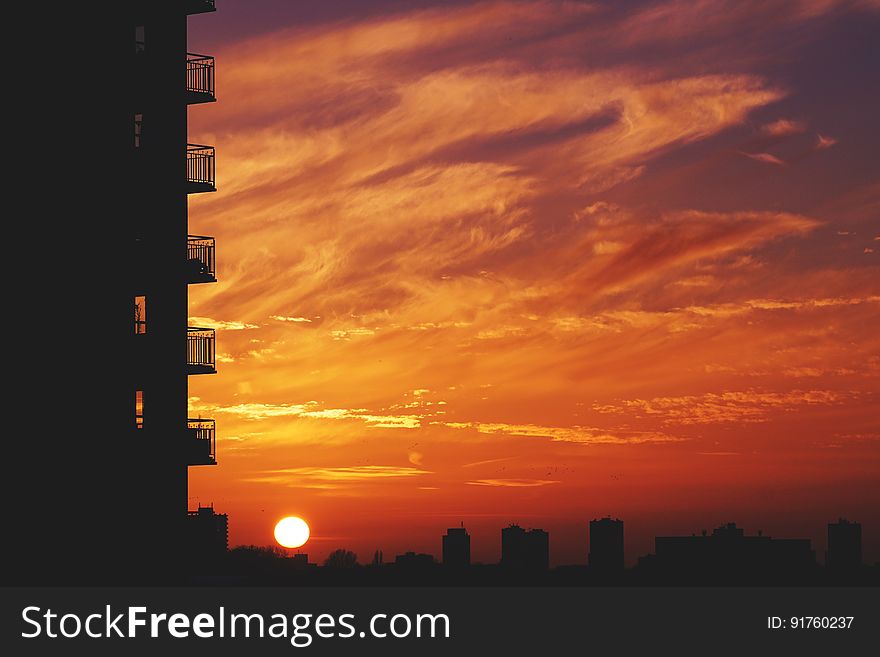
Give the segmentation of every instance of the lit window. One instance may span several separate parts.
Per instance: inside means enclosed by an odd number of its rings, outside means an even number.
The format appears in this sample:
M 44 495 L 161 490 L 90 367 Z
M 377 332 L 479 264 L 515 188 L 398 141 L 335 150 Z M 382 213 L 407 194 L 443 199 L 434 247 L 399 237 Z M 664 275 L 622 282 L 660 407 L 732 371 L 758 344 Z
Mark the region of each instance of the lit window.
M 144 424 L 143 390 L 135 390 L 135 425 L 136 429 L 142 429 Z
M 147 329 L 146 324 L 146 300 L 145 296 L 136 296 L 134 304 L 134 317 L 135 325 L 134 323 L 135 334 L 145 334 Z

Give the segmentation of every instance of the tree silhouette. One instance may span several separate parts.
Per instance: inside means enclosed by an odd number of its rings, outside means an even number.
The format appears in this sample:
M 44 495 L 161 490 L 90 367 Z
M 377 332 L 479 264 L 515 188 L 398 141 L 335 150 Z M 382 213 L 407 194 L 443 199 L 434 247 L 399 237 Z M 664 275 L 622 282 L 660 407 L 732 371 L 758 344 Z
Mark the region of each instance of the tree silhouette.
M 331 552 L 324 562 L 324 566 L 330 568 L 352 568 L 358 565 L 357 562 L 357 555 L 353 552 L 343 549 L 338 549 Z

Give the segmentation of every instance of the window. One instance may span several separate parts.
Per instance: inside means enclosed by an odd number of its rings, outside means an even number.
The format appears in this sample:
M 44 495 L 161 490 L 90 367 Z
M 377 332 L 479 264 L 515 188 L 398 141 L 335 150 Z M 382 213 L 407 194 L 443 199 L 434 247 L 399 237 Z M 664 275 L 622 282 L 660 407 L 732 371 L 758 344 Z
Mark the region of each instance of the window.
M 142 429 L 144 424 L 144 415 L 143 394 L 143 390 L 135 390 L 135 425 L 136 429 Z
M 135 26 L 135 50 L 136 54 L 143 53 L 145 48 L 144 30 L 144 26 Z
M 140 112 L 134 115 L 134 144 L 135 148 L 141 148 L 142 130 L 143 116 Z
M 145 296 L 136 296 L 134 302 L 134 330 L 135 334 L 145 334 L 147 329 L 146 322 L 146 300 Z

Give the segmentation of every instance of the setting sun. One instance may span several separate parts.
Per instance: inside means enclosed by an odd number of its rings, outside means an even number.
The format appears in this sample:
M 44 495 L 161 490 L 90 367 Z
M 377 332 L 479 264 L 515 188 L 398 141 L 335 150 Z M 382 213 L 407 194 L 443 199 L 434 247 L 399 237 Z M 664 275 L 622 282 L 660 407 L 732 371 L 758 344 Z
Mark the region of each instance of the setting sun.
M 297 548 L 302 546 L 308 541 L 310 534 L 310 530 L 308 525 L 302 518 L 290 516 L 284 518 L 277 523 L 274 530 L 274 535 L 277 542 L 282 546 L 288 548 Z

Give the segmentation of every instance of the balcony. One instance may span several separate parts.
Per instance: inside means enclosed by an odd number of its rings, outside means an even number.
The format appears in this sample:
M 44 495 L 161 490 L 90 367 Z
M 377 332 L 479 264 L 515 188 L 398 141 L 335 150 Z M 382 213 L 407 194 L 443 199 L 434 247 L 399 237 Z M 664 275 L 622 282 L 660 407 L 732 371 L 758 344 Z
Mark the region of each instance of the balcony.
M 213 57 L 191 53 L 187 53 L 186 72 L 186 81 L 187 103 L 194 104 L 212 102 L 216 101 L 215 92 L 215 61 Z
M 188 15 L 192 15 L 216 11 L 215 0 L 185 0 L 185 8 Z
M 201 374 L 216 374 L 215 345 L 215 330 L 207 328 L 187 327 L 187 373 L 192 375 Z
M 215 57 L 192 53 L 186 53 L 186 104 L 202 104 L 216 101 L 215 90 Z M 141 41 L 135 41 L 136 65 L 140 76 L 144 75 L 146 63 L 145 57 L 147 50 L 145 42 Z M 144 99 L 138 98 L 139 102 Z
M 187 242 L 187 259 L 186 270 L 188 283 L 203 283 L 216 282 L 215 259 L 215 241 L 213 237 L 189 235 Z
M 216 436 L 215 419 L 187 419 L 187 464 L 192 466 L 201 465 L 216 465 L 215 436 Z
M 186 160 L 187 164 L 187 193 L 211 192 L 216 191 L 215 182 L 215 149 L 211 146 L 192 144 L 187 144 Z

